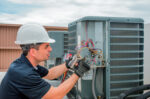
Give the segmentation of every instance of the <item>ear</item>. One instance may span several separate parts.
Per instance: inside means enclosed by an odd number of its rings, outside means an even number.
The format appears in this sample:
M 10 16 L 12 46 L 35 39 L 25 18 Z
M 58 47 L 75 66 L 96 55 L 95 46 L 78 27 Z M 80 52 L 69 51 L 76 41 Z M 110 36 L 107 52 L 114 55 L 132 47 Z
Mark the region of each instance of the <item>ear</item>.
M 31 56 L 35 57 L 37 52 L 36 49 L 32 48 L 31 48 L 29 52 Z

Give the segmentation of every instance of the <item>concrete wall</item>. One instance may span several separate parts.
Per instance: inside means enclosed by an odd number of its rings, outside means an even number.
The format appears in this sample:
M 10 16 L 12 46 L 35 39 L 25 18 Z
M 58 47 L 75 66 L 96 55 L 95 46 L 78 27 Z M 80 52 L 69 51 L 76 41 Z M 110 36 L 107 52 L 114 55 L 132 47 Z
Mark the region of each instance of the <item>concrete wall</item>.
M 3 78 L 6 73 L 7 72 L 0 72 L 0 85 L 1 83 L 1 82 Z

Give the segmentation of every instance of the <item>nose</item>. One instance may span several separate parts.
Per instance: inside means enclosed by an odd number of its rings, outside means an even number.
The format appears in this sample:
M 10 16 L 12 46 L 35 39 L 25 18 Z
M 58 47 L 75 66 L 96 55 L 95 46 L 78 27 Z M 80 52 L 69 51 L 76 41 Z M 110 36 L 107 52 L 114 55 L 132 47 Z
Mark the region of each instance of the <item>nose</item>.
M 51 52 L 52 51 L 52 47 L 50 46 L 49 45 L 48 51 Z

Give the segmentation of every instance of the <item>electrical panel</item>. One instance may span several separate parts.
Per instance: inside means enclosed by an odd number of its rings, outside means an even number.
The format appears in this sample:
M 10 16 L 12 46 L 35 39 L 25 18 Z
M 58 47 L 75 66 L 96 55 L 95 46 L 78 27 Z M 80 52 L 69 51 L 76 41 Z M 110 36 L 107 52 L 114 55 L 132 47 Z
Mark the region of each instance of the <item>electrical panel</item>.
M 89 17 L 84 17 L 80 19 L 70 23 L 68 26 L 69 37 L 68 38 L 69 41 L 67 50 L 73 55 L 80 51 L 81 56 L 86 57 L 87 61 L 88 60 L 91 67 L 91 70 L 82 77 L 78 82 L 74 91 L 77 91 L 72 94 L 72 95 L 78 99 L 98 99 L 102 98 L 111 99 L 115 99 L 123 92 L 137 86 L 143 85 L 143 64 L 144 58 L 143 54 L 144 42 L 144 23 L 142 19 L 138 18 L 111 17 L 87 16 Z M 139 95 L 143 93 L 142 92 L 138 92 L 128 97 L 130 98 L 134 98 Z

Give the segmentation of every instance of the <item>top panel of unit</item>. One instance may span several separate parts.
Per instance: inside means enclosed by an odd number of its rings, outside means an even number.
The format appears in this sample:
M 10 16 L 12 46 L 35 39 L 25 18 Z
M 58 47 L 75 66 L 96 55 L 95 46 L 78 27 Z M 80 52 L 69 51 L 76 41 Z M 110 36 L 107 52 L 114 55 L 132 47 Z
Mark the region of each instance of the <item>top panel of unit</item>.
M 109 17 L 95 16 L 87 16 L 82 18 L 81 18 L 73 22 L 69 23 L 68 27 L 69 26 L 70 26 L 74 25 L 79 22 L 86 21 L 104 21 L 117 22 L 121 22 L 134 23 L 142 23 L 145 21 L 141 18 L 137 18 L 125 17 Z
M 48 31 L 48 33 L 60 33 L 67 34 L 69 32 L 67 31 Z

